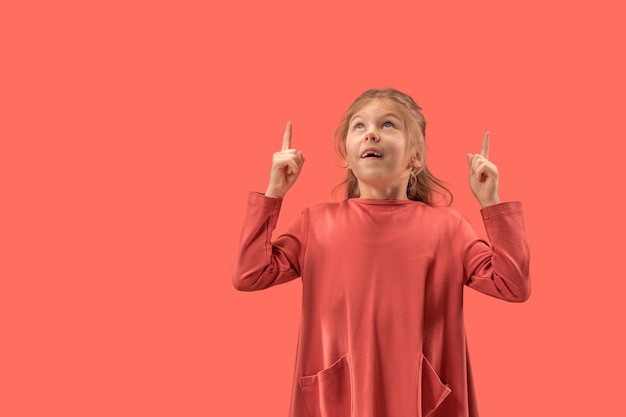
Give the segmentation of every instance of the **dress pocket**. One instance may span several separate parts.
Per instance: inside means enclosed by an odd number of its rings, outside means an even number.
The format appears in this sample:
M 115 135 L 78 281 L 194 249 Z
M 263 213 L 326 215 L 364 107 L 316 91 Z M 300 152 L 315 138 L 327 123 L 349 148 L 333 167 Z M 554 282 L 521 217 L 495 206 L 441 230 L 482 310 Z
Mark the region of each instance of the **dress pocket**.
M 351 414 L 351 379 L 348 355 L 346 354 L 328 367 L 313 375 L 305 376 L 299 378 L 299 384 L 303 398 L 309 417 L 349 417 Z
M 439 406 L 451 392 L 450 387 L 442 382 L 441 379 L 423 354 L 421 354 L 420 369 L 420 379 L 421 387 L 418 393 L 418 407 L 421 411 L 421 417 L 429 417 Z

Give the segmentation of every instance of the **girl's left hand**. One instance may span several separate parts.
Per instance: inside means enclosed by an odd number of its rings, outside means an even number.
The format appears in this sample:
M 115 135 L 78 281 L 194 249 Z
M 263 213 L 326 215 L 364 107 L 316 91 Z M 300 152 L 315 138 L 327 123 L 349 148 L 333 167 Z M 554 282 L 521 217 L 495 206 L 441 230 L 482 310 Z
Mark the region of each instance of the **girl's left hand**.
M 469 170 L 469 181 L 472 192 L 482 207 L 500 203 L 498 192 L 498 185 L 499 173 L 495 164 L 488 160 L 489 152 L 489 137 L 490 133 L 486 132 L 483 139 L 482 148 L 480 154 L 474 154 L 468 153 L 467 155 Z

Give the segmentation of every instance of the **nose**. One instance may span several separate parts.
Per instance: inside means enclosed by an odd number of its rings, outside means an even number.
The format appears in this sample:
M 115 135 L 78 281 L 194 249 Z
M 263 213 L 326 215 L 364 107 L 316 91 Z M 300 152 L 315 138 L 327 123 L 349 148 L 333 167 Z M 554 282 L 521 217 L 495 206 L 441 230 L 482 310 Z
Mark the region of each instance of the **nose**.
M 377 132 L 373 129 L 369 129 L 366 133 L 364 139 L 366 141 L 378 142 L 380 141 L 380 137 Z

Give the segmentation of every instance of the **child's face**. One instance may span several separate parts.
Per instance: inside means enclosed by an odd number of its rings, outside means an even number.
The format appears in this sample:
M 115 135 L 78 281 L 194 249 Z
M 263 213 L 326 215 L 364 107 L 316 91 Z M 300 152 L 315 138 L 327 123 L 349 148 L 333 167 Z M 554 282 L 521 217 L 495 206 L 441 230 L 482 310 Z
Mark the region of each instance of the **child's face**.
M 414 147 L 407 136 L 405 123 L 395 104 L 387 100 L 375 99 L 365 104 L 349 121 L 346 140 L 347 164 L 358 180 L 362 198 L 364 190 L 373 187 L 379 190 L 399 189 L 406 199 L 406 189 L 411 169 L 415 166 L 419 166 L 420 160 Z

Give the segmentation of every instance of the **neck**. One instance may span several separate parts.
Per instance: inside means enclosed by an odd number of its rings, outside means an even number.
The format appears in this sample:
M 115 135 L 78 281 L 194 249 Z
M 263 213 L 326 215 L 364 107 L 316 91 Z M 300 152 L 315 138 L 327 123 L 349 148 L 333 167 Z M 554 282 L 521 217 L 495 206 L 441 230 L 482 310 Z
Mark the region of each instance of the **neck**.
M 359 182 L 359 188 L 360 198 L 364 199 L 385 200 L 408 200 L 406 191 L 407 183 L 397 187 L 385 187 L 375 186 L 371 184 L 366 184 L 362 182 Z

